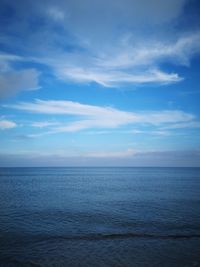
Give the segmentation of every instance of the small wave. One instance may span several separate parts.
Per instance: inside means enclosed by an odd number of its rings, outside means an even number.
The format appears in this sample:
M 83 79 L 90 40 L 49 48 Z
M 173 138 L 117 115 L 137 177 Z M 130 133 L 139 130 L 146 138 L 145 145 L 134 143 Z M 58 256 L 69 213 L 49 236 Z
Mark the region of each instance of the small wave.
M 12 238 L 12 245 L 14 244 L 18 245 L 23 243 L 24 244 L 29 243 L 48 242 L 67 241 L 100 241 L 107 240 L 138 239 L 171 240 L 184 240 L 195 239 L 200 238 L 200 234 L 170 234 L 148 233 L 135 233 L 130 232 L 126 233 L 107 233 L 103 234 L 99 233 L 95 234 L 95 233 L 91 234 L 75 235 L 37 235 L 19 236 Z
M 114 233 L 110 234 L 91 234 L 87 235 L 63 236 L 52 236 L 44 239 L 60 239 L 73 241 L 78 240 L 86 240 L 90 241 L 95 240 L 105 240 L 124 239 L 138 238 L 155 239 L 187 239 L 200 238 L 200 234 L 192 234 L 188 235 L 184 234 L 185 235 L 177 234 L 162 235 L 158 234 L 132 233 Z

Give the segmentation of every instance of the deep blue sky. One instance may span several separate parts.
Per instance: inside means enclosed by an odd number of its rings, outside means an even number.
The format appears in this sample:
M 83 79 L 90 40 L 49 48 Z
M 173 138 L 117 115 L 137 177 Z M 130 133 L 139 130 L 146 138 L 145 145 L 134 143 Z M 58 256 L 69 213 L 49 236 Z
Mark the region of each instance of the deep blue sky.
M 200 57 L 200 1 L 186 0 L 105 0 L 99 1 L 89 0 L 81 1 L 75 0 L 59 1 L 1 0 L 0 5 L 0 154 L 0 166 L 75 166 L 118 165 L 125 166 L 200 166 L 200 113 L 199 98 L 200 94 L 199 83 Z

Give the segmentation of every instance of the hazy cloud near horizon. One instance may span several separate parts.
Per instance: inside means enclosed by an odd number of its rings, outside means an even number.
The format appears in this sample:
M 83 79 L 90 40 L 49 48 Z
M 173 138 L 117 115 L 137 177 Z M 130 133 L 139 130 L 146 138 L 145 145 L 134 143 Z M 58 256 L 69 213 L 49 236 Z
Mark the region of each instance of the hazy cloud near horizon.
M 71 167 L 75 166 L 82 167 L 80 166 L 86 167 L 90 166 L 97 167 L 103 167 L 101 166 L 110 167 L 122 167 L 120 166 L 129 167 L 189 167 L 199 167 L 200 155 L 200 151 L 195 150 L 193 151 L 179 151 L 145 152 L 147 153 L 142 152 L 134 153 L 130 151 L 117 152 L 109 153 L 100 153 L 96 155 L 79 155 L 75 156 L 67 155 L 54 154 L 50 155 L 40 154 L 12 154 L 0 154 L 0 167 Z

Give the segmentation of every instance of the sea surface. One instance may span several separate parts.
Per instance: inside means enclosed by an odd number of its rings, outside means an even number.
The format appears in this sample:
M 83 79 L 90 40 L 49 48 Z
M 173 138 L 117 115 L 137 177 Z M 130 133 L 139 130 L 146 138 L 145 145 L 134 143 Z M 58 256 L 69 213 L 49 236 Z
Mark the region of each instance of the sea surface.
M 94 267 L 98 266 L 117 267 L 171 267 L 178 266 L 183 267 L 200 266 L 200 168 L 84 168 L 0 168 L 0 266 L 23 267 Z

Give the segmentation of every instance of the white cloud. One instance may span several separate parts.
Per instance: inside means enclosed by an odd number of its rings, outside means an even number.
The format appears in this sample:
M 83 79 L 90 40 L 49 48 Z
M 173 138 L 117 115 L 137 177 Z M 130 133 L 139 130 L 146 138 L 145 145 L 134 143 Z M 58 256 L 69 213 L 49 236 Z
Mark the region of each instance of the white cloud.
M 35 122 L 30 125 L 33 127 L 40 128 L 44 128 L 58 125 L 60 123 L 57 122 L 43 121 L 39 122 Z
M 13 95 L 19 92 L 19 91 L 30 90 L 34 90 L 39 88 L 38 82 L 39 72 L 33 69 L 26 69 L 28 70 L 14 71 L 14 70 L 6 72 L 1 72 L 0 75 L 0 97 L 5 97 Z
M 167 41 L 157 40 L 150 40 L 147 44 L 143 42 L 142 43 L 134 44 L 134 39 L 131 35 L 120 43 L 122 44 L 113 49 L 113 54 L 108 55 L 104 55 L 103 57 L 98 59 L 98 64 L 103 67 L 120 68 L 124 68 L 136 66 L 153 65 L 163 61 L 169 61 L 178 64 L 184 65 L 188 65 L 192 56 L 200 52 L 200 32 L 196 32 L 191 34 L 181 36 L 176 40 Z
M 171 134 L 171 132 L 164 130 L 144 130 L 132 129 L 134 130 L 124 131 L 125 133 L 134 134 L 142 134 L 156 136 L 170 136 Z
M 116 43 L 115 47 L 105 50 L 80 53 L 80 52 L 63 53 L 61 56 L 57 55 L 56 58 L 48 58 L 38 59 L 42 62 L 52 67 L 56 75 L 61 79 L 67 81 L 72 81 L 80 83 L 86 83 L 95 82 L 103 86 L 108 87 L 120 86 L 126 84 L 144 84 L 153 83 L 162 84 L 178 82 L 183 79 L 178 73 L 172 72 L 167 72 L 160 69 L 159 66 L 162 63 L 171 63 L 177 65 L 189 66 L 192 57 L 200 52 L 200 32 L 197 32 L 182 36 L 175 40 L 161 40 L 135 41 L 131 34 L 128 38 L 123 37 L 120 42 Z
M 197 118 L 192 114 L 177 110 L 148 111 L 138 112 L 128 112 L 120 110 L 115 108 L 107 107 L 103 107 L 91 105 L 82 104 L 77 102 L 68 101 L 48 100 L 37 100 L 34 102 L 24 102 L 13 105 L 4 105 L 4 107 L 17 109 L 24 110 L 28 112 L 45 114 L 70 115 L 78 116 L 79 119 L 74 121 L 67 124 L 63 123 L 62 126 L 58 126 L 52 127 L 49 133 L 66 132 L 74 132 L 86 129 L 95 128 L 116 128 L 124 125 L 133 124 L 149 125 L 156 126 L 173 124 L 178 123 L 187 123 L 194 122 Z M 42 126 L 46 125 L 46 121 L 44 124 L 39 126 Z M 83 118 L 80 120 L 80 116 Z
M 14 122 L 9 120 L 1 119 L 0 120 L 0 129 L 2 130 L 14 128 L 18 125 Z
M 154 69 L 149 71 L 144 71 L 140 72 L 136 71 L 137 72 L 132 74 L 130 70 L 126 71 L 120 71 L 112 69 L 107 71 L 105 68 L 96 68 L 92 69 L 82 68 L 76 68 L 70 67 L 68 68 L 60 69 L 58 72 L 59 77 L 65 80 L 70 80 L 75 81 L 81 83 L 81 82 L 86 83 L 95 82 L 103 86 L 108 87 L 113 87 L 125 84 L 142 84 L 155 83 L 164 84 L 176 82 L 183 80 L 178 74 L 174 73 L 166 73 L 159 70 Z

